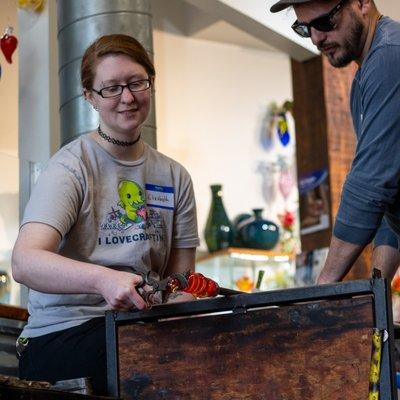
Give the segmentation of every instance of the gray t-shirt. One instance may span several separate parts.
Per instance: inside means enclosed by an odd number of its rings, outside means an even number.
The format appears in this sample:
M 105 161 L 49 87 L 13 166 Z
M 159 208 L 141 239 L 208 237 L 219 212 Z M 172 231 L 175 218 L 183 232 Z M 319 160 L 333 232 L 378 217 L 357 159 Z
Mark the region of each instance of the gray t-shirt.
M 63 239 L 59 251 L 61 255 L 77 260 L 129 271 L 131 267 L 148 268 L 163 276 L 169 257 L 171 248 L 191 248 L 199 245 L 194 194 L 191 179 L 187 171 L 178 163 L 155 150 L 146 144 L 143 156 L 134 162 L 116 160 L 88 135 L 83 135 L 60 150 L 52 157 L 35 186 L 25 212 L 22 225 L 32 221 L 50 225 L 60 232 Z M 87 294 L 49 294 L 30 290 L 28 304 L 29 320 L 21 336 L 34 337 L 75 326 L 95 317 L 103 316 L 105 311 L 110 308 L 101 295 Z

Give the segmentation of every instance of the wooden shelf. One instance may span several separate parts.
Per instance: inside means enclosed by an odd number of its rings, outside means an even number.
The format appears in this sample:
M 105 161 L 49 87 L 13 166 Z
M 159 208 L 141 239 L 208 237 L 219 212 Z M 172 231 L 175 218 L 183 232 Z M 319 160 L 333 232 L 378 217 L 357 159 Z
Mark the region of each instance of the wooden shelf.
M 29 316 L 28 311 L 24 308 L 3 304 L 0 304 L 0 318 L 6 318 L 18 320 L 23 321 L 27 321 Z
M 296 254 L 290 253 L 284 253 L 276 251 L 270 250 L 253 249 L 249 248 L 230 247 L 228 248 L 211 253 L 207 253 L 199 254 L 195 262 L 200 262 L 205 261 L 219 257 L 228 256 L 234 258 L 241 258 L 245 259 L 248 255 L 250 260 L 252 255 L 256 258 L 258 257 L 262 258 L 262 257 L 274 259 L 277 261 L 276 258 L 288 258 L 288 260 L 293 260 Z

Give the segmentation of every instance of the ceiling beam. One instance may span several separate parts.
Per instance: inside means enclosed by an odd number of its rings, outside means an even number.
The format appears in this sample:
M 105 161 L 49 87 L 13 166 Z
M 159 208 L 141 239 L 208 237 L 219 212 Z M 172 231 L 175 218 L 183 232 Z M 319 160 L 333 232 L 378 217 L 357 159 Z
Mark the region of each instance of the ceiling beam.
M 296 19 L 292 10 L 286 11 L 275 14 L 269 13 L 269 7 L 277 0 L 200 0 L 184 0 L 188 3 L 209 14 L 215 18 L 220 19 L 242 30 L 273 47 L 280 51 L 284 52 L 297 61 L 305 61 L 319 54 L 319 53 L 312 44 L 310 40 L 300 38 L 290 28 L 291 23 Z

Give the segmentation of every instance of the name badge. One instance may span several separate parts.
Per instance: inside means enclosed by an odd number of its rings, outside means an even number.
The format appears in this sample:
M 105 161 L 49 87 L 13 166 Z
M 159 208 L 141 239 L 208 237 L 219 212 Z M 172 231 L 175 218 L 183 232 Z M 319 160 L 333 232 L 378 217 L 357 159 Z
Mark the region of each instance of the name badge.
M 174 187 L 163 186 L 151 184 L 145 184 L 146 196 L 146 202 L 148 207 L 160 208 L 163 209 L 174 210 Z

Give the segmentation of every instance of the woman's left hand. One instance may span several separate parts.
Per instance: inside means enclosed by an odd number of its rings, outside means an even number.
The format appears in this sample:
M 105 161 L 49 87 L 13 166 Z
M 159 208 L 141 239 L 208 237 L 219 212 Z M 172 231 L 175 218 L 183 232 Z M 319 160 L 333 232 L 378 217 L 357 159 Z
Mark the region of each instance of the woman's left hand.
M 189 293 L 183 292 L 185 291 L 178 291 L 180 290 L 177 291 L 172 293 L 168 295 L 167 300 L 166 298 L 165 304 L 169 304 L 176 303 L 192 301 L 196 300 L 196 297 Z

